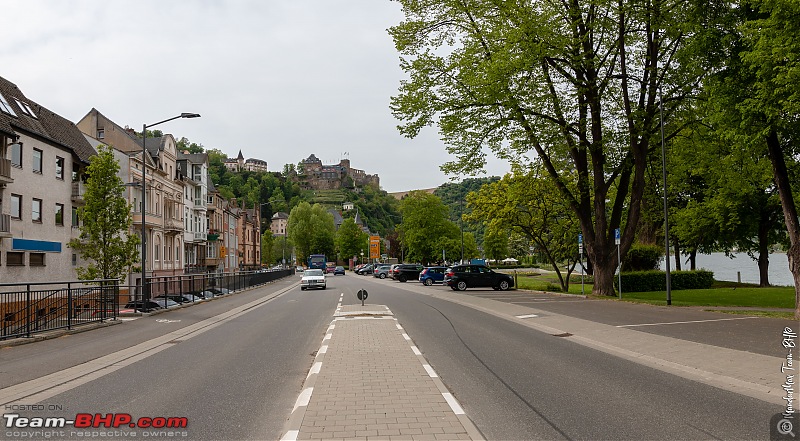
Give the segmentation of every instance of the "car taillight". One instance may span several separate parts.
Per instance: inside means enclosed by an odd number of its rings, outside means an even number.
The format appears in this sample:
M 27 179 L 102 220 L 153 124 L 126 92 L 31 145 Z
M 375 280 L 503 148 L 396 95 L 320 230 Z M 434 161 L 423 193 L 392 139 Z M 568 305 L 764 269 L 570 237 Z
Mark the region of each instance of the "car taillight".
M 426 274 L 428 270 L 427 269 L 423 269 L 421 272 L 421 275 L 425 275 Z
M 449 277 L 453 277 L 455 273 L 452 271 L 445 273 L 445 276 Z

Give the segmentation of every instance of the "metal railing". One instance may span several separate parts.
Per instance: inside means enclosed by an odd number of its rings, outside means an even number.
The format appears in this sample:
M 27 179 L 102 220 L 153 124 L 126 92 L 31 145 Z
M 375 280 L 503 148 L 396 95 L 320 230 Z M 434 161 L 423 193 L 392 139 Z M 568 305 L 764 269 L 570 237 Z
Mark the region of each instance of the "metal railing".
M 171 276 L 151 277 L 147 279 L 151 298 L 165 296 L 188 294 L 193 294 L 204 298 L 203 292 L 210 291 L 215 295 L 219 294 L 219 287 L 232 292 L 267 283 L 294 274 L 294 269 L 273 271 L 246 271 L 227 273 L 200 273 Z M 126 302 L 141 301 L 141 285 L 128 287 L 129 298 Z M 120 302 L 123 307 L 125 302 Z
M 0 320 L 0 340 L 19 337 L 30 337 L 34 334 L 61 329 L 71 329 L 77 326 L 94 323 L 116 318 L 118 313 L 119 289 L 118 280 L 93 280 L 87 281 L 0 284 Z

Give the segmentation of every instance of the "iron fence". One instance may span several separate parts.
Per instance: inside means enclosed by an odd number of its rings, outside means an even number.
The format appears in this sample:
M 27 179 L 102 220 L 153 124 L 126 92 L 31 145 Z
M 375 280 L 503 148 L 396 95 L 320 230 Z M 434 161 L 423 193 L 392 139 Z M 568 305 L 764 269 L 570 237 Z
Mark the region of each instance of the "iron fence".
M 104 321 L 117 317 L 118 311 L 119 288 L 118 280 L 94 280 L 88 281 L 53 282 L 0 284 L 0 319 L 0 339 L 23 337 L 29 337 L 33 334 L 60 329 L 71 329 L 77 326 Z
M 228 273 L 210 273 L 169 276 L 156 276 L 148 278 L 149 296 L 144 300 L 141 285 L 120 285 L 118 280 L 104 280 L 34 283 L 0 284 L 0 317 L 2 321 L 0 332 L 0 340 L 19 337 L 29 337 L 34 334 L 60 329 L 71 329 L 76 326 L 115 319 L 126 305 L 152 298 L 188 294 L 193 294 L 204 298 L 241 290 L 266 283 L 294 274 L 294 269 L 271 271 L 247 271 Z

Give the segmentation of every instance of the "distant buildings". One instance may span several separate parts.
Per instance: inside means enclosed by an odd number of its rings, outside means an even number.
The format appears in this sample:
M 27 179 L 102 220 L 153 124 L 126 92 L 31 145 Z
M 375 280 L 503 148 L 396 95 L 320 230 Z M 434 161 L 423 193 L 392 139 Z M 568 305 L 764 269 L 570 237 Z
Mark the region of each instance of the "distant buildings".
M 322 161 L 313 154 L 301 162 L 296 178 L 304 189 L 325 190 L 345 188 L 352 188 L 359 186 L 371 185 L 376 187 L 380 187 L 380 180 L 378 174 L 367 174 L 362 170 L 351 168 L 349 159 L 340 160 L 339 164 L 331 165 L 323 165 Z
M 250 158 L 245 160 L 241 151 L 241 149 L 236 159 L 227 159 L 224 163 L 225 167 L 230 171 L 236 172 L 241 171 L 268 172 L 267 162 L 259 159 Z

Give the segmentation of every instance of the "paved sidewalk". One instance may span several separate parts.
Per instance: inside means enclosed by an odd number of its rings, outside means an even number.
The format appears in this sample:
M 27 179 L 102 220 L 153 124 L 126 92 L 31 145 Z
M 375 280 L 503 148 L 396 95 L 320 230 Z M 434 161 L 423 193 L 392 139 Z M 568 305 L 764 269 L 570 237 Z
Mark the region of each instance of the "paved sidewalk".
M 385 440 L 459 440 L 482 439 L 481 434 L 469 419 L 385 305 L 341 305 L 341 301 L 325 337 L 284 432 L 284 440 L 334 439 Z

